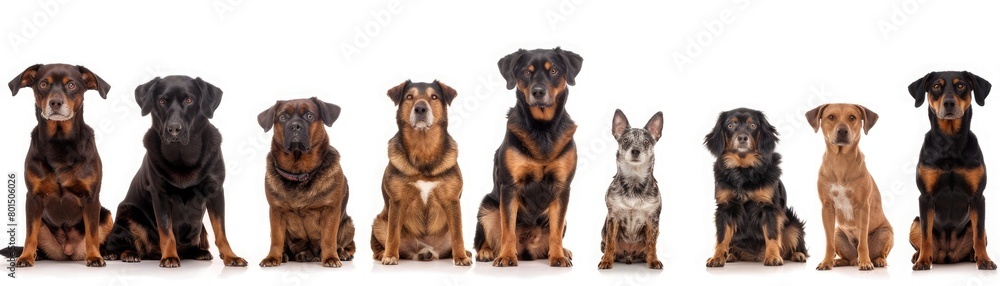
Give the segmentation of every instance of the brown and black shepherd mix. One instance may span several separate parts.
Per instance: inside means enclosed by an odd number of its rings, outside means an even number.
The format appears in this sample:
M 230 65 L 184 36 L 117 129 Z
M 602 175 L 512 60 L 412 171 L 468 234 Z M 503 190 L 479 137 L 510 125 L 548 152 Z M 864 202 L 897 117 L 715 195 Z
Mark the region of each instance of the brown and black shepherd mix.
M 508 112 L 506 134 L 494 157 L 494 189 L 483 199 L 479 211 L 474 245 L 479 261 L 493 261 L 494 266 L 516 266 L 518 259 L 525 260 L 548 258 L 551 266 L 571 267 L 572 254 L 562 246 L 565 232 L 565 219 L 572 180 L 575 174 L 577 153 L 573 137 L 577 126 L 565 110 L 569 85 L 575 85 L 575 78 L 581 69 L 583 59 L 578 54 L 558 48 L 552 49 L 519 50 L 500 59 L 498 63 L 499 70 L 506 80 L 508 89 L 516 89 L 517 104 Z
M 83 96 L 86 90 L 96 90 L 104 99 L 111 86 L 85 67 L 62 64 L 36 65 L 28 68 L 9 83 L 12 94 L 16 95 L 21 88 L 31 87 L 34 93 L 37 124 L 31 134 L 31 140 L 25 162 L 25 179 L 28 190 L 25 201 L 27 233 L 23 250 L 19 247 L 9 247 L 0 252 L 5 256 L 12 257 L 19 254 L 15 264 L 18 268 L 34 266 L 35 260 L 45 259 L 60 260 L 86 260 L 86 266 L 104 267 L 105 262 L 101 255 L 101 247 L 112 226 L 111 212 L 101 206 L 99 199 L 102 177 L 102 163 L 95 144 L 94 131 L 84 122 L 83 109 Z
M 277 266 L 289 260 L 301 262 L 321 262 L 324 267 L 342 267 L 342 261 L 352 260 L 356 249 L 354 241 L 354 225 L 346 210 L 349 194 L 347 181 L 339 163 L 341 157 L 338 151 L 329 144 L 329 138 L 324 126 L 332 126 L 339 116 L 341 108 L 314 98 L 280 101 L 258 115 L 258 122 L 265 131 L 274 130 L 271 148 L 266 160 L 265 190 L 270 212 L 271 242 L 268 254 L 259 264 L 263 267 Z
M 985 199 L 986 171 L 982 153 L 977 138 L 970 129 L 973 99 L 982 107 L 992 85 L 983 78 L 966 71 L 956 72 L 931 72 L 909 85 L 908 90 L 915 100 L 915 107 L 921 106 L 926 99 L 929 103 L 928 114 L 931 128 L 926 134 L 920 153 L 916 179 L 919 192 L 919 215 L 910 226 L 910 242 L 917 251 L 913 256 L 913 270 L 929 270 L 932 263 L 976 262 L 979 270 L 996 270 L 996 265 L 986 253 L 987 239 L 985 229 Z
M 462 229 L 460 202 L 463 184 L 461 172 L 457 163 L 458 150 L 456 141 L 447 133 L 447 108 L 458 94 L 454 89 L 438 81 L 430 83 L 415 83 L 408 80 L 388 90 L 387 94 L 398 108 L 396 115 L 397 133 L 388 142 L 389 163 L 385 170 L 382 185 L 384 207 L 374 220 L 372 228 L 371 246 L 374 253 L 373 258 L 386 265 L 396 265 L 400 257 L 426 261 L 452 257 L 456 266 L 471 266 L 471 253 L 465 250 Z

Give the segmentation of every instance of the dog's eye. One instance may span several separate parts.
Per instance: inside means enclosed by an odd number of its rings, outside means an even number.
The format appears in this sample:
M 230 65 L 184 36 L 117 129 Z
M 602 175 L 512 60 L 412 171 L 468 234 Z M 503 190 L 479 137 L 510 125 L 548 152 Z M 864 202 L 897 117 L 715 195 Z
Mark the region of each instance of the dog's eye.
M 438 95 L 434 94 L 431 96 L 431 99 L 436 100 L 438 99 Z
M 313 121 L 315 118 L 314 114 L 310 112 L 308 113 L 306 113 L 304 117 L 306 117 L 304 118 L 310 121 Z
M 959 84 L 956 85 L 957 89 L 960 90 L 964 90 L 964 84 L 959 83 Z
M 66 88 L 69 90 L 74 90 L 76 89 L 76 85 L 75 82 L 69 82 L 66 84 Z
M 166 104 L 168 102 L 164 99 L 159 99 L 158 102 L 158 104 L 162 106 Z
M 525 70 L 523 73 L 526 77 L 531 75 L 531 71 L 529 70 Z
M 283 122 L 284 121 L 288 120 L 288 115 L 284 114 L 280 114 L 282 115 L 279 115 L 278 119 Z
M 934 84 L 932 88 L 934 90 L 939 90 L 941 87 L 941 85 L 939 84 Z
M 649 143 L 650 143 L 648 139 L 646 140 L 644 140 L 643 144 L 645 145 L 649 145 Z
M 412 94 L 408 94 L 407 96 L 406 94 L 406 99 L 409 100 L 413 99 L 413 95 Z
M 834 120 L 835 118 L 835 116 L 834 115 L 830 115 L 826 118 L 828 118 L 828 120 Z
M 729 123 L 727 128 L 732 129 L 735 127 L 735 124 L 731 123 Z
M 184 104 L 189 105 L 193 103 L 193 99 L 191 97 L 187 97 L 186 99 L 185 97 Z
M 553 69 L 550 69 L 550 73 L 551 75 L 555 75 L 559 72 L 554 68 L 551 68 Z
M 757 125 L 753 123 L 751 123 L 750 126 L 751 129 L 756 129 Z
M 48 82 L 44 81 L 40 81 L 38 84 L 38 86 L 40 89 L 44 89 L 48 88 Z
M 856 120 L 856 116 L 852 115 L 849 117 L 849 120 L 853 122 L 854 121 Z

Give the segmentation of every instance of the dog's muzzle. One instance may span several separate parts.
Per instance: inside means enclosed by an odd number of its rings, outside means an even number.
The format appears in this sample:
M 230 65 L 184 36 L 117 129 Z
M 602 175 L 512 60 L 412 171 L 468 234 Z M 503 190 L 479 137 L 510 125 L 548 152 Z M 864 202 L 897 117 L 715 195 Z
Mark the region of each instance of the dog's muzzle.
M 838 126 L 835 133 L 834 143 L 838 146 L 842 146 L 847 145 L 851 142 L 850 133 L 847 127 L 845 126 Z
M 52 121 L 64 121 L 73 118 L 74 113 L 65 103 L 65 99 L 61 97 L 55 97 L 48 99 L 41 113 L 41 115 L 44 119 Z
M 175 143 L 179 143 L 186 146 L 189 142 L 190 136 L 190 130 L 178 116 L 174 115 L 163 124 L 163 128 L 161 136 L 163 142 L 167 145 Z
M 751 137 L 747 134 L 735 134 L 732 141 L 733 148 L 738 152 L 743 153 L 750 151 L 752 143 Z
M 938 110 L 936 114 L 939 119 L 943 119 L 947 120 L 961 118 L 964 114 L 964 110 L 960 109 L 957 103 L 957 99 L 952 95 L 947 95 L 943 100 L 941 104 L 940 110 Z
M 527 95 L 527 102 L 531 107 L 546 108 L 552 107 L 554 105 L 552 96 L 544 85 L 536 84 L 530 90 L 531 94 Z
M 434 121 L 434 116 L 429 104 L 426 100 L 421 99 L 416 102 L 413 107 L 411 111 L 409 120 L 411 125 L 414 129 L 421 130 L 427 130 L 433 125 Z
M 284 150 L 287 152 L 297 151 L 308 152 L 311 148 L 309 137 L 309 132 L 306 123 L 300 120 L 293 120 L 286 123 L 284 133 Z

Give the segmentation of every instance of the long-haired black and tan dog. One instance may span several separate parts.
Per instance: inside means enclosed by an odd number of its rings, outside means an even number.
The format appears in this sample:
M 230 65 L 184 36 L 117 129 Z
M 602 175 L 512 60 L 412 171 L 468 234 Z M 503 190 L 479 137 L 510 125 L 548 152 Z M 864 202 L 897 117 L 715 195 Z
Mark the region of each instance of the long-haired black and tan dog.
M 389 163 L 385 170 L 382 183 L 383 209 L 374 220 L 372 228 L 371 246 L 374 253 L 373 258 L 387 265 L 397 264 L 400 257 L 426 261 L 442 258 L 453 258 L 455 265 L 466 266 L 471 265 L 471 253 L 465 249 L 462 230 L 460 201 L 463 185 L 462 175 L 457 162 L 458 151 L 457 144 L 447 131 L 448 120 L 447 108 L 458 94 L 454 89 L 438 81 L 430 83 L 415 83 L 408 80 L 386 91 L 389 98 L 398 106 L 396 116 L 397 133 L 388 142 Z
M 612 134 L 618 143 L 617 160 L 617 172 L 606 194 L 608 213 L 602 232 L 601 250 L 604 254 L 599 265 L 599 269 L 611 269 L 615 261 L 630 264 L 634 262 L 646 262 L 649 268 L 662 270 L 662 262 L 658 260 L 656 252 L 656 243 L 659 233 L 659 223 L 662 204 L 657 182 L 653 175 L 654 158 L 653 148 L 661 136 L 663 121 L 662 112 L 657 112 L 646 124 L 643 128 L 632 128 L 622 110 L 616 110 L 612 124 Z
M 279 101 L 258 115 L 258 122 L 265 132 L 274 128 L 270 151 L 266 158 L 265 192 L 269 206 L 271 243 L 268 254 L 259 264 L 263 267 L 277 266 L 289 259 L 300 262 L 321 262 L 324 267 L 342 267 L 342 261 L 352 260 L 356 249 L 354 241 L 354 224 L 345 211 L 349 195 L 347 181 L 339 163 L 341 157 L 339 152 L 329 144 L 329 138 L 324 126 L 332 126 L 339 116 L 341 110 L 339 106 L 314 98 Z
M 977 138 L 970 129 L 973 100 L 982 107 L 992 85 L 983 78 L 966 71 L 958 72 L 931 72 L 909 85 L 908 89 L 918 107 L 928 100 L 928 113 L 931 129 L 927 132 L 920 152 L 916 179 L 919 192 L 919 215 L 911 224 L 910 243 L 917 251 L 912 257 L 913 270 L 929 270 L 932 263 L 976 262 L 979 270 L 996 270 L 996 265 L 986 253 L 987 239 L 985 229 L 985 199 L 986 171 L 982 152 Z
M 28 68 L 12 80 L 8 85 L 14 96 L 21 88 L 30 87 L 34 92 L 37 126 L 33 129 L 25 163 L 24 177 L 28 190 L 25 202 L 26 232 L 25 247 L 9 247 L 0 251 L 5 257 L 19 256 L 14 265 L 18 267 L 31 267 L 36 260 L 46 259 L 59 260 L 86 260 L 86 266 L 104 267 L 105 263 L 100 251 L 106 236 L 111 230 L 112 221 L 110 212 L 101 206 L 99 199 L 102 179 L 102 163 L 96 147 L 93 130 L 84 122 L 83 109 L 83 97 L 86 90 L 97 90 L 101 97 L 105 99 L 110 87 L 106 82 L 85 67 L 62 64 L 38 64 Z
M 565 110 L 569 85 L 575 85 L 575 78 L 580 71 L 583 59 L 578 54 L 558 48 L 553 49 L 519 50 L 500 59 L 497 66 L 506 80 L 508 89 L 516 89 L 517 104 L 508 112 L 505 138 L 494 156 L 494 188 L 482 201 L 479 211 L 474 245 L 479 261 L 493 261 L 493 266 L 516 266 L 518 259 L 526 260 L 548 258 L 551 266 L 571 267 L 571 253 L 563 247 L 562 239 L 565 233 L 565 218 L 569 199 L 570 185 L 575 174 L 577 154 L 573 136 L 577 126 Z
M 207 210 L 214 231 L 215 241 L 226 266 L 247 266 L 246 261 L 234 254 L 229 244 L 225 229 L 225 202 L 223 188 L 225 170 L 221 150 L 221 134 L 209 121 L 222 99 L 222 90 L 198 78 L 183 76 L 169 76 L 162 78 L 158 77 L 135 88 L 135 97 L 143 116 L 152 114 L 152 126 L 142 139 L 147 152 L 123 200 L 118 206 L 114 227 L 106 242 L 109 259 L 118 257 L 125 262 L 138 262 L 144 259 L 158 259 L 161 267 L 180 267 L 180 259 L 212 260 L 207 231 L 202 221 Z
M 726 262 L 743 261 L 763 262 L 767 266 L 783 265 L 784 261 L 789 259 L 796 262 L 803 262 L 808 258 L 804 238 L 804 224 L 786 204 L 787 198 L 784 186 L 780 179 L 781 171 L 779 167 L 781 156 L 774 151 L 778 140 L 776 128 L 770 124 L 762 112 L 744 108 L 739 108 L 721 113 L 713 130 L 706 135 L 704 143 L 708 149 L 717 159 L 714 166 L 716 211 L 715 216 L 717 237 L 714 255 L 705 263 L 709 267 L 723 267 Z

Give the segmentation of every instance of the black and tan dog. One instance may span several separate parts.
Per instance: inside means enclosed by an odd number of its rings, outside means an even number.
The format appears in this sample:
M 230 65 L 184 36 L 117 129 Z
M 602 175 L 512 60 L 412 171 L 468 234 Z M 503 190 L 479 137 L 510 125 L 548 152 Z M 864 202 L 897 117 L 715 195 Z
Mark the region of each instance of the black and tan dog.
M 921 106 L 926 99 L 929 104 L 928 112 L 931 128 L 926 134 L 919 157 L 916 180 L 919 191 L 919 216 L 913 220 L 910 231 L 910 242 L 917 251 L 913 257 L 913 270 L 929 270 L 932 263 L 976 262 L 979 270 L 996 270 L 996 265 L 989 257 L 986 251 L 987 239 L 985 229 L 985 199 L 983 193 L 986 183 L 986 171 L 982 153 L 977 138 L 970 129 L 973 99 L 982 107 L 992 85 L 983 78 L 966 71 L 958 72 L 932 72 L 910 84 L 908 88 L 915 101 L 915 107 Z
M 25 179 L 28 190 L 25 203 L 27 232 L 24 248 L 12 247 L 0 251 L 5 256 L 11 257 L 19 255 L 15 263 L 16 267 L 31 267 L 36 260 L 46 259 L 57 260 L 85 260 L 87 266 L 104 267 L 105 262 L 101 254 L 101 246 L 111 229 L 112 221 L 110 212 L 101 206 L 99 199 L 102 179 L 102 163 L 95 144 L 94 131 L 84 122 L 83 109 L 84 94 L 86 90 L 97 90 L 101 97 L 105 99 L 110 87 L 106 82 L 85 67 L 62 64 L 39 64 L 29 67 L 8 84 L 12 94 L 16 95 L 21 88 L 31 87 L 34 93 L 37 124 L 31 134 L 31 140 L 25 162 Z
M 577 126 L 565 110 L 569 85 L 575 85 L 575 78 L 580 71 L 583 59 L 578 54 L 558 48 L 553 49 L 519 50 L 500 59 L 498 63 L 500 72 L 506 80 L 508 89 L 516 89 L 517 104 L 508 112 L 506 134 L 494 157 L 494 188 L 482 201 L 479 211 L 474 245 L 479 261 L 493 261 L 493 266 L 516 266 L 518 259 L 526 260 L 548 258 L 551 266 L 571 267 L 571 253 L 562 246 L 566 225 L 565 219 L 570 193 L 570 184 L 575 174 L 577 153 L 573 137 Z
M 762 112 L 744 108 L 739 108 L 721 113 L 714 128 L 705 138 L 704 144 L 717 159 L 714 166 L 716 211 L 715 218 L 717 237 L 714 255 L 707 260 L 706 267 L 723 267 L 727 262 L 742 261 L 762 262 L 767 266 L 779 266 L 789 259 L 796 262 L 804 262 L 808 256 L 804 238 L 804 225 L 787 205 L 786 189 L 780 179 L 781 171 L 779 167 L 781 156 L 774 151 L 778 140 L 776 128 L 770 124 Z
M 208 234 L 203 222 L 206 209 L 214 231 L 215 241 L 226 266 L 246 266 L 246 261 L 233 253 L 227 238 L 225 228 L 225 204 L 223 186 L 225 171 L 221 150 L 221 134 L 209 121 L 222 99 L 222 90 L 198 78 L 193 79 L 186 76 L 168 76 L 163 78 L 158 77 L 135 88 L 135 96 L 143 116 L 152 113 L 152 127 L 144 134 L 143 142 L 147 151 L 123 201 L 118 206 L 114 227 L 106 242 L 109 259 L 118 258 L 125 262 L 138 262 L 143 259 L 160 259 L 160 267 L 180 267 L 180 259 L 210 260 Z
M 400 257 L 418 260 L 431 260 L 452 257 L 456 266 L 471 266 L 471 253 L 465 250 L 462 230 L 460 201 L 463 185 L 462 175 L 457 162 L 458 151 L 457 144 L 447 131 L 447 108 L 458 94 L 454 89 L 438 81 L 430 83 L 414 83 L 408 80 L 388 90 L 387 94 L 397 107 L 396 122 L 399 131 L 388 142 L 389 163 L 385 170 L 382 183 L 384 207 L 374 220 L 372 228 L 371 246 L 374 253 L 373 258 L 387 265 L 397 264 Z
M 338 151 L 329 144 L 329 138 L 324 126 L 332 126 L 339 116 L 341 110 L 339 106 L 314 98 L 280 101 L 258 115 L 258 122 L 265 132 L 274 127 L 271 149 L 266 159 L 265 191 L 270 210 L 271 244 L 267 257 L 260 262 L 261 267 L 277 266 L 290 259 L 301 262 L 321 262 L 324 267 L 342 267 L 342 261 L 352 260 L 355 250 L 353 221 L 345 212 L 349 196 L 348 184 L 339 162 L 341 157 Z

